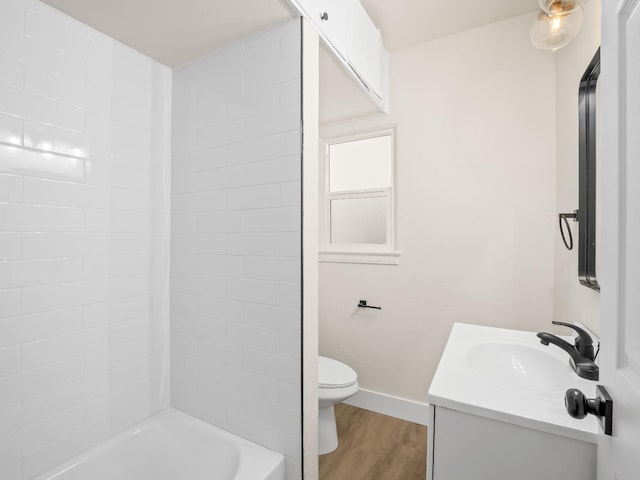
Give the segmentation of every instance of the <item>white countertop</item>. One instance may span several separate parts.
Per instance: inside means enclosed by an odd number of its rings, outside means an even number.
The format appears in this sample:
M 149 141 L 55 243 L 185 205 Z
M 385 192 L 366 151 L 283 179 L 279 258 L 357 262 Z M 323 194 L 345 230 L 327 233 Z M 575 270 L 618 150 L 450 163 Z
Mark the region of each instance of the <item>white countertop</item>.
M 555 345 L 541 346 L 536 333 L 456 323 L 453 328 L 428 393 L 428 400 L 430 404 L 497 420 L 592 443 L 597 443 L 598 422 L 592 414 L 580 421 L 569 416 L 564 407 L 564 395 L 567 388 L 578 388 L 589 398 L 594 397 L 597 382 L 579 378 L 568 363 L 569 355 Z M 549 356 L 550 364 L 556 367 L 550 369 L 548 383 L 538 375 L 538 383 L 543 386 L 536 391 L 529 388 L 521 388 L 524 384 L 519 381 L 519 373 L 523 373 L 522 382 L 526 382 L 529 378 L 521 365 L 514 365 L 513 380 L 517 380 L 521 385 L 503 383 L 489 372 L 480 371 L 475 354 L 480 351 L 494 348 L 498 344 L 515 345 L 526 349 L 534 349 L 561 360 L 562 364 Z M 490 362 L 502 361 L 503 354 L 490 357 Z M 543 368 L 539 364 L 533 367 Z

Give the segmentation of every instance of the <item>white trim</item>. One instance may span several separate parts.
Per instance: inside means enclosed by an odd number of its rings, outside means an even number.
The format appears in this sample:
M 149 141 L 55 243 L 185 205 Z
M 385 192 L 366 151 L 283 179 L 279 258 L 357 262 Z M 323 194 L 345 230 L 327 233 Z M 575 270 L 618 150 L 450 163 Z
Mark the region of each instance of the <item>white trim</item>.
M 340 137 L 348 135 L 392 128 L 397 129 L 398 124 L 397 120 L 393 115 L 387 114 L 375 114 L 367 116 L 335 122 L 327 123 L 320 125 L 320 138 L 329 138 Z
M 392 189 L 391 187 L 386 187 L 382 188 L 375 188 L 355 190 L 348 190 L 331 192 L 327 192 L 327 195 L 334 199 L 347 199 L 377 197 L 388 197 L 391 195 Z
M 318 266 L 319 216 L 318 168 L 319 156 L 319 38 L 316 30 L 306 19 L 302 19 L 302 132 L 303 136 L 302 151 L 303 174 L 302 179 L 302 233 L 302 268 L 303 276 L 302 307 L 302 321 L 304 328 L 302 335 L 303 354 L 302 363 L 302 406 L 302 433 L 304 449 L 302 453 L 303 470 L 305 480 L 318 480 L 318 474 L 318 325 Z
M 369 252 L 365 253 L 345 252 L 321 251 L 319 254 L 319 262 L 336 263 L 376 264 L 381 265 L 399 265 L 400 256 L 400 252 Z
M 429 417 L 427 441 L 427 476 L 426 480 L 433 480 L 434 472 L 434 454 L 435 432 L 435 410 L 436 410 L 434 405 L 429 405 Z
M 429 404 L 401 398 L 360 388 L 356 394 L 345 401 L 343 403 L 397 418 L 422 425 L 429 426 L 430 418 Z
M 322 251 L 320 261 L 326 262 L 371 264 L 390 264 L 395 265 L 399 264 L 397 244 L 396 180 L 397 135 L 396 124 L 377 116 L 368 118 L 360 124 L 371 128 L 354 128 L 360 122 L 351 122 L 339 124 L 325 129 L 326 132 L 332 131 L 334 135 L 322 137 L 320 153 L 321 184 L 319 189 L 323 197 L 319 200 L 320 210 L 320 243 Z M 329 191 L 329 145 L 380 137 L 390 136 L 391 140 L 390 179 L 391 186 L 387 187 L 333 192 Z M 330 205 L 332 200 L 348 198 L 363 198 L 366 197 L 380 197 L 387 198 L 387 241 L 384 245 L 361 244 L 332 244 L 330 238 L 331 210 Z

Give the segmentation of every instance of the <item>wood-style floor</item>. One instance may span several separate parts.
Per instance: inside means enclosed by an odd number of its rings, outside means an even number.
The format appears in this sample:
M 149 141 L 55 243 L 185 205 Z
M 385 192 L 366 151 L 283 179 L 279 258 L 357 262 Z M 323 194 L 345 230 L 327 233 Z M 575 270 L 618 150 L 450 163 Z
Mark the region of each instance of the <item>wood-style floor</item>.
M 333 453 L 319 456 L 319 480 L 424 480 L 426 476 L 426 451 L 427 427 L 344 404 L 338 404 L 335 409 L 340 446 Z

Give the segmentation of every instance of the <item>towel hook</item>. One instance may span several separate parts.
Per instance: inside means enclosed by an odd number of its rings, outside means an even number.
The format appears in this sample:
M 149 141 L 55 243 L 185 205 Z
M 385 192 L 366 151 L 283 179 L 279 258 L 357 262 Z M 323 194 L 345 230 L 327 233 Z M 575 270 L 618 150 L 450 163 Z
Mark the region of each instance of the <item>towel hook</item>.
M 565 246 L 568 250 L 572 250 L 574 245 L 570 226 L 568 220 L 570 218 L 577 222 L 578 220 L 578 210 L 574 210 L 574 213 L 559 213 L 559 225 L 562 239 Z M 568 234 L 569 242 L 565 236 L 565 230 L 565 226 Z

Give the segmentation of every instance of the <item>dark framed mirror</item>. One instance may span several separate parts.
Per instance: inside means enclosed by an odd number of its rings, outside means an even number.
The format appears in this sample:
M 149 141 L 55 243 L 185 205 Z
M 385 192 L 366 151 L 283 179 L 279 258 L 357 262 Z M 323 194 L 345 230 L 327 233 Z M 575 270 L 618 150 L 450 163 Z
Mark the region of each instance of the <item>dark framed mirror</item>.
M 579 199 L 578 222 L 579 227 L 578 244 L 578 273 L 580 283 L 597 291 L 601 290 L 596 275 L 596 246 L 597 242 L 596 215 L 597 208 L 596 199 L 596 90 L 598 78 L 600 74 L 600 49 L 598 49 L 580 81 L 579 92 Z

